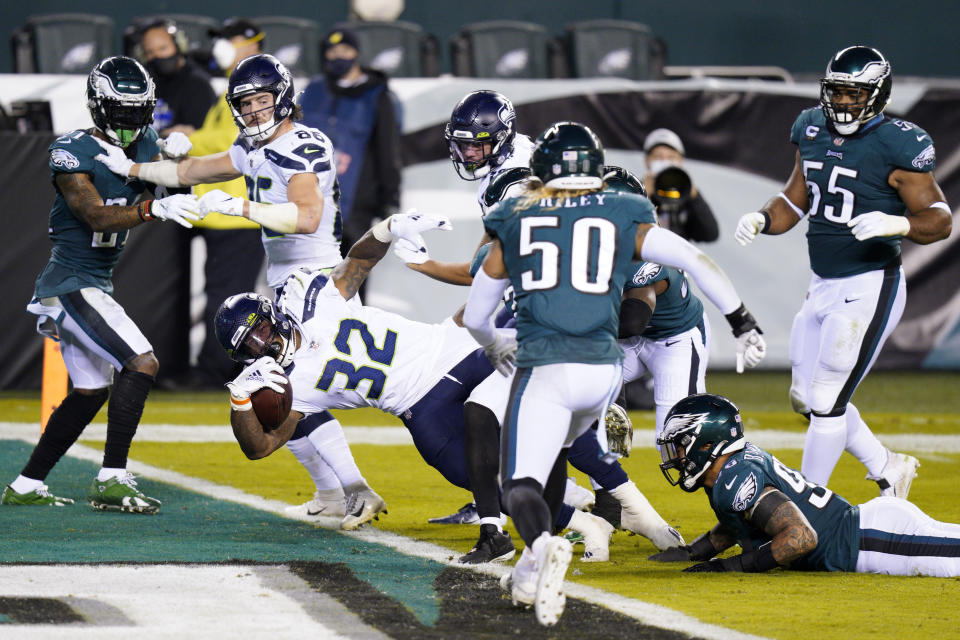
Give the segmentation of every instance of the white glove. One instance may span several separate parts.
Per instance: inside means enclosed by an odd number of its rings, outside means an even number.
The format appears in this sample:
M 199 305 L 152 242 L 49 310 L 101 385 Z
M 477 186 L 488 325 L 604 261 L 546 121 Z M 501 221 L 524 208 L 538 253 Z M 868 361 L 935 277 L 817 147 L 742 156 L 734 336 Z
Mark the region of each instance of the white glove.
M 494 342 L 483 348 L 488 359 L 496 370 L 505 377 L 509 377 L 513 372 L 516 353 L 518 347 L 515 329 L 497 329 Z
M 215 189 L 201 196 L 199 200 L 199 210 L 204 215 L 214 212 L 232 216 L 242 216 L 244 199 L 239 197 L 232 196 L 219 189 Z
M 402 262 L 410 264 L 422 264 L 430 259 L 427 248 L 421 236 L 417 235 L 418 242 L 412 242 L 408 239 L 402 238 L 395 242 L 393 248 L 394 253 Z
M 755 367 L 761 362 L 765 355 L 766 351 L 766 345 L 764 340 L 758 329 L 755 328 L 742 334 L 736 338 L 736 369 L 737 373 L 743 373 L 744 367 L 751 368 Z
M 168 158 L 179 158 L 185 156 L 192 148 L 192 143 L 186 135 L 180 132 L 172 132 L 166 139 L 157 139 L 157 144 L 163 154 Z
M 908 219 L 903 216 L 890 215 L 880 211 L 873 211 L 853 217 L 846 225 L 852 229 L 854 237 L 860 242 L 874 237 L 905 236 L 910 232 L 910 224 Z
M 199 211 L 200 207 L 197 198 L 191 194 L 176 194 L 160 199 L 156 199 L 152 201 L 150 213 L 153 217 L 163 220 L 173 221 L 186 228 L 192 228 L 192 222 L 201 220 L 206 214 Z
M 123 149 L 98 138 L 94 137 L 96 141 L 106 153 L 94 156 L 94 159 L 102 163 L 113 173 L 123 177 L 129 177 L 129 173 L 131 168 L 135 162 L 127 157 Z
M 281 366 L 271 356 L 262 356 L 244 369 L 237 378 L 226 384 L 232 396 L 238 400 L 246 399 L 253 393 L 263 388 L 269 388 L 279 393 L 283 392 L 287 379 Z
M 766 219 L 762 213 L 758 212 L 753 212 L 743 215 L 739 221 L 735 233 L 735 237 L 737 241 L 741 246 L 745 246 L 751 243 L 764 227 Z
M 418 214 L 414 209 L 406 213 L 394 214 L 389 218 L 389 229 L 394 237 L 405 239 L 418 246 L 422 244 L 420 234 L 424 231 L 436 229 L 451 231 L 452 226 L 448 217 L 440 215 Z

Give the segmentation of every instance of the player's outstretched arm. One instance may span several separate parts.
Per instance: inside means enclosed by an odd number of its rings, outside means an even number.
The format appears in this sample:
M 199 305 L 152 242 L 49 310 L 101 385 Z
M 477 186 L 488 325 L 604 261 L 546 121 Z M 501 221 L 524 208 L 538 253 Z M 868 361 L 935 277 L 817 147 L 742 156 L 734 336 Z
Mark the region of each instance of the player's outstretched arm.
M 752 242 L 758 234 L 779 235 L 793 228 L 806 213 L 809 206 L 806 182 L 803 174 L 801 154 L 797 151 L 793 170 L 784 189 L 765 204 L 760 210 L 746 214 L 740 218 L 735 234 L 736 239 L 743 247 Z
M 88 175 L 83 173 L 58 173 L 55 178 L 57 186 L 63 195 L 70 210 L 96 232 L 116 232 L 131 228 L 143 222 L 157 219 L 174 221 L 189 229 L 193 222 L 202 219 L 196 198 L 192 195 L 180 194 L 160 199 L 147 199 L 135 205 L 123 206 L 105 204 L 95 186 Z
M 509 376 L 513 370 L 517 346 L 515 330 L 497 330 L 493 323 L 493 315 L 499 305 L 505 290 L 509 283 L 507 270 L 503 260 L 502 247 L 499 240 L 495 239 L 481 267 L 474 278 L 462 318 L 463 324 L 485 352 L 493 367 L 504 376 Z
M 718 522 L 711 530 L 703 534 L 688 545 L 670 548 L 648 557 L 649 560 L 661 562 L 675 562 L 706 561 L 737 543 L 735 532 Z
M 145 163 L 136 163 L 127 157 L 122 149 L 96 138 L 104 152 L 95 156 L 95 160 L 102 163 L 112 172 L 123 177 L 134 177 L 157 185 L 176 188 L 205 183 L 219 182 L 236 178 L 242 175 L 234 167 L 227 151 L 211 155 L 195 157 L 184 157 L 177 160 L 163 160 Z
M 286 420 L 278 427 L 269 431 L 265 431 L 254 411 L 239 411 L 233 410 L 231 414 L 231 425 L 235 436 L 243 452 L 248 459 L 255 460 L 264 458 L 283 446 L 292 436 L 296 426 L 303 414 L 292 410 Z

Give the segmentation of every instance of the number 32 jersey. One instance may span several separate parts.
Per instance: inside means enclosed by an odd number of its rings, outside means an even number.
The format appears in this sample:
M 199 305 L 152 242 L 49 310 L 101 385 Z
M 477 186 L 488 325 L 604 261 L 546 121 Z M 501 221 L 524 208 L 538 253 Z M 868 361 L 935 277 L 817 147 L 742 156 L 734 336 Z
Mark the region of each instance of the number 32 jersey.
M 807 183 L 809 204 L 807 237 L 811 269 L 823 278 L 845 277 L 883 268 L 899 258 L 901 237 L 872 238 L 862 242 L 856 240 L 847 224 L 854 216 L 878 210 L 890 215 L 905 215 L 906 207 L 896 190 L 887 183 L 888 177 L 896 169 L 919 172 L 932 172 L 936 165 L 935 149 L 930 135 L 913 123 L 878 115 L 853 135 L 841 136 L 830 130 L 820 107 L 802 111 L 792 127 L 790 139 L 799 148 L 804 176 Z
M 340 261 L 340 241 L 342 233 L 342 222 L 339 207 L 339 190 L 333 158 L 333 147 L 328 138 L 318 130 L 294 122 L 294 128 L 263 147 L 255 147 L 245 136 L 239 136 L 229 150 L 229 155 L 236 170 L 242 173 L 247 187 L 247 196 L 250 201 L 272 204 L 288 203 L 287 187 L 292 177 L 301 173 L 312 173 L 316 175 L 323 200 L 322 220 L 315 232 L 308 234 L 286 234 L 262 228 L 262 240 L 268 260 L 267 279 L 268 285 L 276 289 L 298 268 L 318 269 L 333 267 Z
M 279 306 L 302 333 L 302 341 L 288 374 L 293 390 L 293 410 L 309 415 L 327 409 L 344 409 L 371 406 L 395 415 L 401 415 L 431 390 L 444 375 L 478 347 L 467 331 L 450 323 L 436 325 L 412 321 L 393 313 L 362 305 L 357 297 L 346 301 L 329 278 L 318 272 L 308 273 L 301 271 L 290 277 L 285 284 Z

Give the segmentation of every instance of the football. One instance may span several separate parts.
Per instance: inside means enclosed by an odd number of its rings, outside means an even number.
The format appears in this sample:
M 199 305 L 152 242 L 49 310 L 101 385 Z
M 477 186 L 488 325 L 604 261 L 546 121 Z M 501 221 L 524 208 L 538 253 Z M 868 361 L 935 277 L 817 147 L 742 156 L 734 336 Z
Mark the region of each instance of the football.
M 284 385 L 284 393 L 279 393 L 269 388 L 263 388 L 253 393 L 250 397 L 253 410 L 266 432 L 274 429 L 284 422 L 291 411 L 292 401 L 292 387 L 288 378 Z

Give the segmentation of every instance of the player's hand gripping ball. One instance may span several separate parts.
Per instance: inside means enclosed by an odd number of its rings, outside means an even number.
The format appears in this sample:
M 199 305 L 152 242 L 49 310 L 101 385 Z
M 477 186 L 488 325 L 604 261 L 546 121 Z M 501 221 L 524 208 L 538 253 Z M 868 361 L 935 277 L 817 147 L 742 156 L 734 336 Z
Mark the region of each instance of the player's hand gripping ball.
M 264 387 L 252 393 L 250 397 L 253 409 L 265 431 L 273 430 L 282 424 L 290 414 L 293 394 L 291 382 L 287 378 L 283 384 L 283 393 L 278 392 L 268 387 Z

